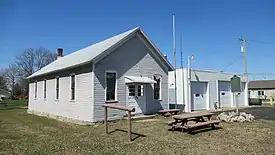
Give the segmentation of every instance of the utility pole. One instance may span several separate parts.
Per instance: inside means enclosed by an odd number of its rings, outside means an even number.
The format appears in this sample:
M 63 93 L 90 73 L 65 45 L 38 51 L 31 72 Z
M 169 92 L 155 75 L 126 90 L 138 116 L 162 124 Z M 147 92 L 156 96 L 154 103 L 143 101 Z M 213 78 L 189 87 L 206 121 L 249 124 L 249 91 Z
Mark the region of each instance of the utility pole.
M 180 38 L 180 56 L 181 62 L 180 60 L 181 64 L 181 69 L 183 69 L 183 57 L 182 44 L 182 35 Z
M 177 107 L 177 89 L 176 74 L 176 39 L 175 24 L 175 16 L 173 13 L 173 44 L 174 58 L 174 69 L 175 67 L 174 75 L 174 79 L 175 81 L 174 80 L 175 88 L 175 110 Z
M 184 73 L 183 68 L 183 56 L 182 41 L 182 35 L 180 38 L 180 57 L 181 61 L 180 59 L 181 64 L 180 69 L 181 73 L 181 77 L 180 82 L 181 86 L 180 86 L 183 90 L 184 88 L 184 75 L 183 71 Z M 183 102 L 182 104 L 183 104 L 181 109 L 183 113 L 184 111 L 185 113 L 185 108 L 186 102 L 184 102 L 184 91 L 182 91 L 182 93 L 180 97 L 181 97 Z
M 241 50 L 244 54 L 244 74 L 247 79 L 248 79 L 247 68 L 247 61 L 246 46 L 247 40 L 242 38 L 240 38 L 238 39 L 242 42 L 242 46 Z
M 243 52 L 244 56 L 244 75 L 246 79 L 246 83 L 244 91 L 245 95 L 245 97 L 247 101 L 244 102 L 248 102 L 248 96 L 249 98 L 248 93 L 248 78 L 247 63 L 247 59 L 246 46 L 247 40 L 243 38 L 239 38 L 239 39 L 242 43 L 241 52 Z

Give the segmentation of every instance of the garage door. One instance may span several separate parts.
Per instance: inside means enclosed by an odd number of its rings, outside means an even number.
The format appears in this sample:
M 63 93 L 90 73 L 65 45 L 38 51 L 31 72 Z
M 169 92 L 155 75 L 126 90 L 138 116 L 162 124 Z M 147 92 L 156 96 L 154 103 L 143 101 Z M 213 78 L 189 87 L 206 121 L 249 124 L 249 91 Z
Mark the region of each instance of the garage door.
M 192 110 L 196 110 L 207 109 L 207 82 L 191 82 L 191 108 Z
M 246 86 L 245 82 L 242 82 L 241 85 L 242 92 L 240 93 L 238 93 L 236 100 L 237 102 L 238 100 L 238 104 L 240 107 L 245 106 L 245 92 L 244 94 L 245 88 L 245 84 Z
M 231 89 L 230 82 L 219 81 L 218 84 L 219 100 L 219 108 L 230 107 L 231 107 L 231 103 L 232 99 L 231 101 L 232 96 L 231 93 Z

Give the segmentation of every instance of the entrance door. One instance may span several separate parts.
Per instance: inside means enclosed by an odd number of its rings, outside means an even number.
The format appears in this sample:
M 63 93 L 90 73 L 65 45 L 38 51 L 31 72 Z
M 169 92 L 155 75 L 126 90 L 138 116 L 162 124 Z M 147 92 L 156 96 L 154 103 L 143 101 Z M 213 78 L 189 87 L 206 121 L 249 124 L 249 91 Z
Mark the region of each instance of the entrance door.
M 135 114 L 140 114 L 145 113 L 146 102 L 146 98 L 145 85 L 143 84 L 128 84 L 128 105 L 135 108 Z
M 191 82 L 191 110 L 198 110 L 207 109 L 207 82 Z
M 231 96 L 232 98 L 231 91 L 231 87 L 230 82 L 226 81 L 219 81 L 218 83 L 219 99 L 219 108 L 230 107 L 231 107 Z

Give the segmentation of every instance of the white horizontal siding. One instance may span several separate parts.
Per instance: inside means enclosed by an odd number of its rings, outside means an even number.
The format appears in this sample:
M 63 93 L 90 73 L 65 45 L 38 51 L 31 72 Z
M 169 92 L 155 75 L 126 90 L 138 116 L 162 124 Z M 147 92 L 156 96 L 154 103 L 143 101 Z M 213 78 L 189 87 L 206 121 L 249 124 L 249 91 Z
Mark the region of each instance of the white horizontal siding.
M 162 93 L 161 91 L 162 100 L 161 101 L 153 99 L 153 85 L 146 90 L 147 99 L 146 99 L 148 107 L 146 107 L 149 112 L 155 112 L 159 109 L 168 109 L 168 67 L 160 64 L 157 60 L 155 56 L 148 48 L 137 36 L 136 36 L 131 39 L 102 60 L 95 65 L 95 84 L 95 90 L 94 115 L 95 121 L 99 121 L 103 120 L 104 116 L 104 109 L 102 106 L 105 101 L 105 71 L 109 70 L 113 70 L 117 72 L 117 76 L 118 98 L 119 104 L 123 105 L 127 105 L 126 92 L 126 86 L 124 76 L 140 76 L 152 78 L 154 74 L 158 74 L 162 76 Z M 125 111 L 113 110 L 110 109 L 108 113 L 109 119 L 116 119 L 121 117 L 126 113 Z
M 55 78 L 51 78 L 59 75 L 59 73 L 47 79 L 47 97 L 44 101 L 43 91 L 43 87 L 44 81 L 38 81 L 38 89 L 37 87 L 38 94 L 37 99 L 34 99 L 35 82 L 30 83 L 30 91 L 29 110 L 37 111 L 70 118 L 78 120 L 93 122 L 93 118 L 92 85 L 92 72 L 77 73 L 75 77 L 75 100 L 71 102 L 70 79 L 70 72 L 64 73 L 68 76 L 63 76 L 63 75 L 59 77 L 59 100 L 56 100 L 56 89 L 55 82 L 56 84 Z

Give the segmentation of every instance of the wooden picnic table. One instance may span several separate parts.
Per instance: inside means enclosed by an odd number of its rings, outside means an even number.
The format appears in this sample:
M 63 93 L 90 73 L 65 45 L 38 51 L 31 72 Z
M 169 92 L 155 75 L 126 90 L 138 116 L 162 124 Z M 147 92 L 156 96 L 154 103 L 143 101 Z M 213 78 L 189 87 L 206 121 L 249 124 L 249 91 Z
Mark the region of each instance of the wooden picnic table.
M 159 110 L 158 113 L 164 116 L 166 116 L 177 115 L 180 111 L 180 109 L 171 109 L 167 110 Z
M 7 107 L 7 104 L 5 100 L 0 100 L 0 105 L 4 105 L 2 106 Z
M 187 113 L 176 115 L 175 115 L 172 117 L 176 120 L 185 120 L 192 119 L 196 118 L 194 119 L 199 119 L 205 117 L 209 118 L 207 119 L 210 120 L 210 119 L 214 114 L 215 113 L 205 112 L 195 112 L 193 113 Z
M 168 123 L 168 125 L 172 126 L 172 130 L 176 129 L 174 128 L 179 128 L 183 130 L 188 130 L 188 132 L 191 132 L 191 129 L 198 127 L 211 125 L 213 129 L 215 126 L 213 125 L 216 125 L 220 123 L 220 121 L 218 120 L 210 120 L 214 113 L 206 112 L 193 112 L 191 113 L 187 113 L 176 115 L 173 116 L 174 121 Z M 190 123 L 188 124 L 189 121 L 193 121 L 196 123 L 190 124 Z M 208 119 L 204 119 L 205 116 Z

